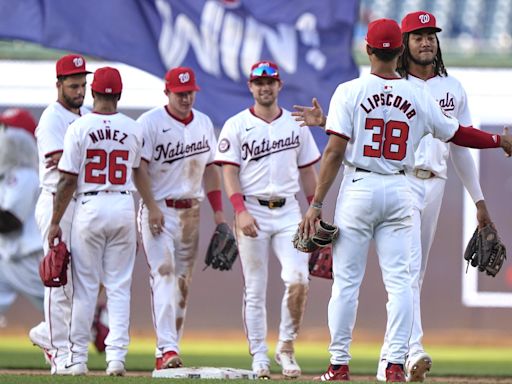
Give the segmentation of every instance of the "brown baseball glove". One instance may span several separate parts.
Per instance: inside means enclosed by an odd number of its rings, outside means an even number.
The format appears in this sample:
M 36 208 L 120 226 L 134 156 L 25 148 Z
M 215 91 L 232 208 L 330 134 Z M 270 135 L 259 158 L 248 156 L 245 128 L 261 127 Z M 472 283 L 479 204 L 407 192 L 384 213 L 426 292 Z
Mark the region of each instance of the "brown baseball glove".
M 464 255 L 464 259 L 473 267 L 477 267 L 479 271 L 484 272 L 488 275 L 495 277 L 500 270 L 506 258 L 506 250 L 505 246 L 501 241 L 495 228 L 491 223 L 480 229 L 476 229 L 466 248 Z
M 44 285 L 48 287 L 59 287 L 67 284 L 67 270 L 70 259 L 70 254 L 65 244 L 62 240 L 59 244 L 50 247 L 50 249 L 46 256 L 42 259 L 39 265 L 39 274 Z
M 311 237 L 307 238 L 301 238 L 299 228 L 296 232 L 292 241 L 295 248 L 301 251 L 306 253 L 310 253 L 319 249 L 325 247 L 333 242 L 337 239 L 339 232 L 338 228 L 336 225 L 328 223 L 320 219 L 316 223 L 315 233 Z

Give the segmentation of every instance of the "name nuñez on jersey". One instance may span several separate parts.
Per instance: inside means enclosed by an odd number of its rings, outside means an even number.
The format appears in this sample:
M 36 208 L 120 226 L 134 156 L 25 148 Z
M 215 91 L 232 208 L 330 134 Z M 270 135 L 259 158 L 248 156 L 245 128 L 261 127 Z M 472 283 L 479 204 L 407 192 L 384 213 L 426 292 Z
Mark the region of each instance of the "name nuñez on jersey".
M 265 138 L 258 144 L 256 144 L 256 140 L 254 140 L 250 143 L 243 143 L 241 148 L 242 154 L 242 159 L 246 160 L 250 155 L 251 157 L 250 161 L 257 160 L 264 157 L 278 152 L 295 148 L 299 147 L 300 143 L 299 135 L 298 137 L 293 130 L 291 136 L 284 139 L 282 139 L 271 141 Z
M 210 146 L 207 138 L 203 134 L 202 140 L 186 145 L 182 142 L 162 144 L 157 145 L 155 149 L 156 154 L 153 160 L 157 161 L 163 158 L 164 159 L 163 163 L 171 163 L 180 159 L 200 154 L 206 152 L 210 151 Z
M 414 108 L 411 108 L 411 104 L 408 100 L 404 99 L 399 95 L 395 95 L 392 93 L 379 93 L 367 98 L 366 103 L 361 103 L 360 105 L 363 110 L 367 113 L 369 113 L 380 106 L 391 106 L 396 108 L 403 112 L 406 116 L 409 120 L 410 119 L 417 114 Z
M 124 140 L 128 137 L 128 134 L 121 132 L 117 130 L 112 130 L 108 128 L 103 128 L 105 129 L 99 129 L 94 132 L 89 132 L 89 136 L 93 143 L 97 143 L 100 140 L 113 140 L 118 142 L 122 144 L 124 144 Z

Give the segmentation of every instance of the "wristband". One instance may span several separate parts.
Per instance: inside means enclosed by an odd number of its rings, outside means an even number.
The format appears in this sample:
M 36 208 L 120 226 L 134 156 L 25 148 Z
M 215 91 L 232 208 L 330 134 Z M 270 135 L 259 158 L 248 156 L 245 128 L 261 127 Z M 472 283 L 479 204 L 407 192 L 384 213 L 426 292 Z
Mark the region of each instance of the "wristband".
M 235 193 L 229 197 L 234 209 L 237 214 L 247 210 L 247 209 L 244 202 L 243 195 L 240 193 Z
M 212 208 L 213 212 L 222 211 L 223 209 L 222 199 L 222 195 L 220 190 L 214 190 L 207 193 L 207 197 Z
M 317 202 L 315 201 L 311 203 L 311 207 L 315 209 L 321 210 L 323 206 L 323 202 Z

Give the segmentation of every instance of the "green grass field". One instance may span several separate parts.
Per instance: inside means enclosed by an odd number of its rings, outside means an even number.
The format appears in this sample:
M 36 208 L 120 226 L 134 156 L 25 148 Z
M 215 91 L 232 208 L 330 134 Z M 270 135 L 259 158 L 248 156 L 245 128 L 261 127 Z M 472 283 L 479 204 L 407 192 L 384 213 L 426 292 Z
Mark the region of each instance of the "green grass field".
M 3 336 L 0 340 L 0 370 L 27 370 L 22 374 L 8 374 L 0 375 L 0 383 L 107 383 L 121 381 L 128 383 L 146 383 L 155 381 L 150 376 L 154 362 L 154 339 L 134 338 L 130 346 L 127 361 L 128 372 L 140 372 L 140 377 L 113 378 L 104 377 L 100 374 L 105 368 L 104 356 L 91 350 L 88 366 L 91 371 L 97 371 L 100 375 L 81 377 L 54 377 L 43 375 L 36 370 L 49 370 L 43 360 L 42 353 L 25 338 L 12 336 Z M 437 382 L 443 382 L 443 378 L 451 382 L 457 377 L 464 377 L 460 382 L 508 382 L 512 382 L 512 347 L 464 347 L 428 346 L 428 351 L 433 356 L 434 364 L 430 377 Z M 227 339 L 198 340 L 185 338 L 182 347 L 182 356 L 186 366 L 197 366 L 228 367 L 250 369 L 250 359 L 244 339 L 233 340 Z M 298 342 L 296 346 L 296 354 L 302 368 L 304 376 L 309 377 L 322 373 L 328 364 L 327 342 Z M 379 344 L 354 343 L 352 350 L 351 373 L 357 376 L 374 376 L 379 354 Z M 279 367 L 273 362 L 272 372 L 278 375 L 280 371 Z M 180 382 L 197 381 L 180 379 Z M 240 380 L 229 380 L 234 384 Z M 282 380 L 272 380 L 278 383 Z

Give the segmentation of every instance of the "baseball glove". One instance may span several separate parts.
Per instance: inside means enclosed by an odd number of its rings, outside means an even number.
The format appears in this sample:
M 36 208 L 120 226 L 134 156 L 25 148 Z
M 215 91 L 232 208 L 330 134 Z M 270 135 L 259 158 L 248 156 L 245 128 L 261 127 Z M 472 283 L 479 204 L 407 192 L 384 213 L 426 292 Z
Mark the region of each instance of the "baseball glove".
M 339 232 L 338 228 L 336 225 L 328 223 L 320 219 L 315 223 L 316 227 L 315 232 L 312 237 L 306 238 L 301 238 L 299 232 L 299 228 L 296 232 L 292 241 L 295 248 L 302 252 L 310 253 L 319 249 L 325 247 L 333 242 L 337 239 Z
M 225 222 L 217 225 L 208 247 L 205 259 L 205 269 L 210 266 L 214 269 L 222 271 L 231 269 L 239 253 L 236 240 L 230 227 Z
M 328 279 L 333 279 L 332 270 L 332 243 L 322 248 L 317 249 L 310 254 L 309 261 L 309 271 L 311 276 Z
M 464 259 L 473 267 L 477 267 L 479 271 L 484 272 L 488 275 L 495 277 L 500 270 L 506 258 L 506 249 L 504 245 L 501 241 L 496 230 L 493 225 L 490 224 L 480 229 L 476 229 L 466 248 L 464 255 Z
M 50 249 L 46 256 L 40 261 L 39 270 L 40 277 L 44 285 L 48 287 L 60 287 L 67 284 L 67 270 L 70 259 L 70 254 L 65 243 L 61 241 L 59 244 L 50 247 Z

